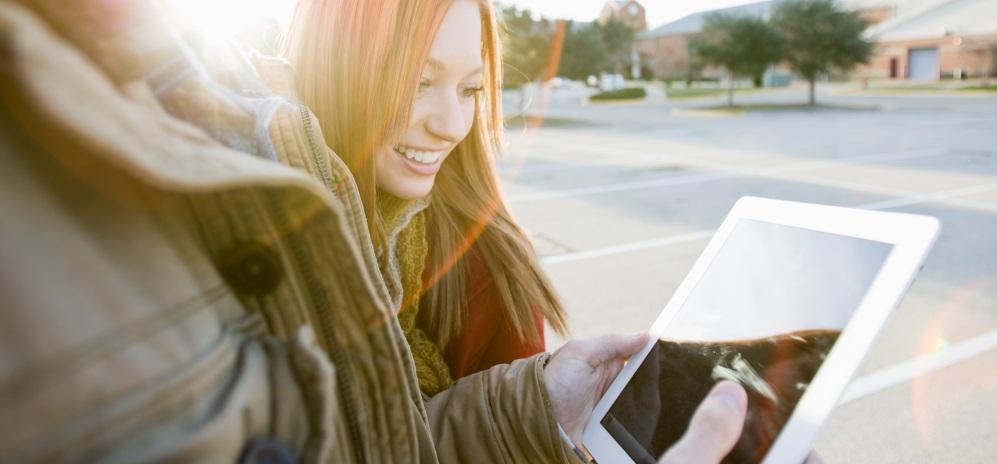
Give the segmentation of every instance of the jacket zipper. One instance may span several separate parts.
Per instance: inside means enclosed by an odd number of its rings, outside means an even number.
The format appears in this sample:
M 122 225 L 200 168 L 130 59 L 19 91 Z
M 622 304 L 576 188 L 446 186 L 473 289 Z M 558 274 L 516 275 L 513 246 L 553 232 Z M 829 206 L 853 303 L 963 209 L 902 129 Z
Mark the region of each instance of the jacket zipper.
M 311 118 L 309 109 L 303 104 L 299 104 L 299 111 L 302 118 L 306 136 L 309 146 L 312 158 L 318 168 L 321 177 L 326 186 L 330 191 L 335 192 L 336 188 L 327 164 L 323 163 L 320 157 L 323 153 L 320 152 L 313 136 L 313 124 Z
M 340 191 L 330 171 L 330 163 L 323 163 L 321 158 L 326 154 L 320 149 L 320 145 L 315 140 L 313 134 L 313 126 L 311 113 L 306 105 L 298 103 L 298 105 L 305 130 L 313 161 L 318 168 L 320 176 L 330 192 L 336 193 Z M 362 213 L 361 213 L 355 226 L 366 231 L 367 226 L 366 219 Z M 390 296 L 383 282 L 380 288 L 381 297 L 387 301 L 391 300 Z M 376 257 L 372 255 L 369 258 L 365 256 L 365 260 L 374 259 L 373 263 L 376 267 Z M 354 200 L 362 205 L 362 201 L 357 195 Z M 364 243 L 363 237 L 359 241 Z M 365 266 L 372 263 L 364 263 Z M 370 241 L 369 236 L 366 241 Z M 349 195 L 345 193 L 342 195 Z
M 316 307 L 316 315 L 322 327 L 322 331 L 333 343 L 329 345 L 329 354 L 335 364 L 344 367 L 349 366 L 339 349 L 332 348 L 336 345 L 333 333 L 333 324 L 329 317 L 328 298 L 324 295 L 317 295 L 319 284 L 310 271 L 303 274 L 313 302 Z M 350 434 L 352 438 L 354 455 L 358 463 L 365 462 L 362 437 L 357 420 L 358 415 L 351 389 L 348 387 L 349 383 L 340 381 L 340 390 L 344 408 L 348 421 Z M 302 104 L 299 107 L 305 128 L 306 136 L 313 159 L 315 160 L 324 181 L 329 188 L 333 189 L 333 183 L 330 173 L 324 168 L 318 157 L 320 153 L 313 137 L 311 117 L 308 108 Z M 290 240 L 289 245 L 297 262 L 304 263 L 304 254 L 296 240 Z M 283 230 L 291 230 L 286 216 L 271 195 L 271 207 L 280 212 L 279 216 Z M 336 368 L 337 378 L 344 369 Z

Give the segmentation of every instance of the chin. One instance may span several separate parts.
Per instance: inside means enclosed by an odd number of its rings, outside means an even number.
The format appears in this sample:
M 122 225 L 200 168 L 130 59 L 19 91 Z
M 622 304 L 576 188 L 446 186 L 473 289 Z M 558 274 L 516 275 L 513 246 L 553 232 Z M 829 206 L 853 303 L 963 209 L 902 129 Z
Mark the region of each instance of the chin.
M 383 189 L 400 199 L 411 200 L 417 200 L 428 196 L 433 187 L 435 178 L 426 181 L 408 182 L 401 182 L 388 188 Z

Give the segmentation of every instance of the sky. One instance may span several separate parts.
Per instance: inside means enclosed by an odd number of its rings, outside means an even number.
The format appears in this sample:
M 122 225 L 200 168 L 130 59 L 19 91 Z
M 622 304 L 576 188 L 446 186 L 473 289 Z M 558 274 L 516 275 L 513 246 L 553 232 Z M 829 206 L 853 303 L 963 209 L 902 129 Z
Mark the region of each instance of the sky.
M 226 35 L 262 18 L 276 18 L 284 26 L 289 19 L 297 0 L 168 0 L 183 17 L 207 31 L 211 31 L 219 35 Z M 645 8 L 649 29 L 696 12 L 756 2 L 757 0 L 645 0 L 640 2 Z M 534 13 L 554 19 L 571 19 L 581 21 L 590 21 L 596 18 L 607 0 L 498 0 L 502 3 L 515 5 L 522 8 L 527 8 Z
M 645 0 L 639 2 L 644 6 L 649 30 L 653 28 L 696 12 L 757 2 L 757 0 Z M 532 12 L 551 18 L 571 19 L 581 21 L 590 21 L 596 18 L 607 0 L 503 0 L 503 3 L 512 4 L 522 8 L 527 8 Z

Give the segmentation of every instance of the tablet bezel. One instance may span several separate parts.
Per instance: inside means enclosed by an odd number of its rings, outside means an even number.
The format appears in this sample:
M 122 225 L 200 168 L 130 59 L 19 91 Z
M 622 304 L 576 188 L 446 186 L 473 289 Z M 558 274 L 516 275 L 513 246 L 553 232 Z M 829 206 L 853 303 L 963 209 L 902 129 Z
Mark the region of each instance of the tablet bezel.
M 600 422 L 696 285 L 740 219 L 748 219 L 886 243 L 894 245 L 863 298 L 762 462 L 803 462 L 822 425 L 841 396 L 883 324 L 909 287 L 937 237 L 940 225 L 937 219 L 927 216 L 856 209 L 743 196 L 734 206 L 650 329 L 650 339 L 647 345 L 630 359 L 595 407 L 583 433 L 583 444 L 598 462 L 634 462 L 605 429 Z

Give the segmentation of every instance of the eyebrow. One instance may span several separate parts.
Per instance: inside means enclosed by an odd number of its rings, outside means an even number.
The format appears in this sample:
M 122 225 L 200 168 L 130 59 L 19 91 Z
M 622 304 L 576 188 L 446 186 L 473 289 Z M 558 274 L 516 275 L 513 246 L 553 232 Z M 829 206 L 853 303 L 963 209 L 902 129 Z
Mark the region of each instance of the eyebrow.
M 427 62 L 427 66 L 435 71 L 439 71 L 441 72 L 446 70 L 446 66 L 441 62 L 433 58 L 429 58 Z M 469 77 L 483 72 L 483 64 L 467 74 L 465 77 Z

